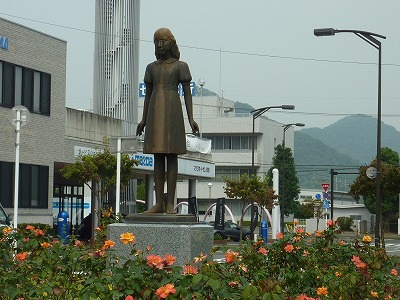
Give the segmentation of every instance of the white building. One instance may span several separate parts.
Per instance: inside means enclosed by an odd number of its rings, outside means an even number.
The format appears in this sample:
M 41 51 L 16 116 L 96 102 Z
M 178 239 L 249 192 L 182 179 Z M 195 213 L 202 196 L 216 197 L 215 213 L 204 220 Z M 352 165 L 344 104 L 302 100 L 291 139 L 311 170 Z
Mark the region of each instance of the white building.
M 138 82 L 139 40 L 140 18 L 140 0 L 97 0 L 95 10 L 95 30 L 96 32 L 94 54 L 94 90 L 93 111 L 97 114 L 127 121 L 127 125 L 124 129 L 125 134 L 132 134 L 132 129 L 137 129 L 131 124 L 137 122 L 137 90 Z

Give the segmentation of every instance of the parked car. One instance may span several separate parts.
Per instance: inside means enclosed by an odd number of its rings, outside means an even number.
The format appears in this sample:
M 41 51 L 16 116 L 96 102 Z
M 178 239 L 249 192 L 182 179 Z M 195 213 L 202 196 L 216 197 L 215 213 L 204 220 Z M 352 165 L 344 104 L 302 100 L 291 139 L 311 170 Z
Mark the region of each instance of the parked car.
M 1 204 L 0 205 L 0 227 L 3 226 L 11 226 L 11 223 L 12 217 L 8 215 L 7 214 Z
M 219 229 L 214 229 L 214 236 L 215 238 L 224 239 L 228 239 L 228 238 L 236 242 L 240 241 L 240 226 L 237 224 L 230 221 L 226 221 L 224 224 L 224 228 L 223 230 Z M 243 228 L 242 233 L 242 240 L 250 240 L 251 238 L 251 234 L 250 230 Z M 214 221 L 208 223 L 212 226 L 214 227 Z

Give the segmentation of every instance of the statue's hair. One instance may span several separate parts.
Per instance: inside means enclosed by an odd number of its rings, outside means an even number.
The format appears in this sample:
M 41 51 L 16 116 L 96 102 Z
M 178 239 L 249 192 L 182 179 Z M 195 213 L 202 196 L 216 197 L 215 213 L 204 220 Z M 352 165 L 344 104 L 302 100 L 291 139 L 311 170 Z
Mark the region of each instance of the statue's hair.
M 171 52 L 172 57 L 179 59 L 180 57 L 180 52 L 174 36 L 171 31 L 167 28 L 159 28 L 154 34 L 153 42 L 154 41 L 155 43 L 156 40 L 163 39 L 167 39 L 172 43 Z M 157 59 L 158 59 L 157 50 L 155 54 Z

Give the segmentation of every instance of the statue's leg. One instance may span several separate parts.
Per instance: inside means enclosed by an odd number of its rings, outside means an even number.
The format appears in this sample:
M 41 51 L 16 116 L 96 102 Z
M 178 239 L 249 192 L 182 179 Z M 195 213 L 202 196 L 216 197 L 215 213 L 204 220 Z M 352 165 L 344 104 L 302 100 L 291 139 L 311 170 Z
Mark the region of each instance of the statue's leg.
M 174 203 L 175 194 L 177 181 L 178 165 L 178 159 L 176 154 L 168 154 L 167 157 L 167 194 L 166 213 L 171 214 L 175 214 Z
M 155 186 L 156 204 L 144 213 L 164 213 L 164 194 L 165 172 L 165 155 L 163 154 L 154 154 L 154 178 Z

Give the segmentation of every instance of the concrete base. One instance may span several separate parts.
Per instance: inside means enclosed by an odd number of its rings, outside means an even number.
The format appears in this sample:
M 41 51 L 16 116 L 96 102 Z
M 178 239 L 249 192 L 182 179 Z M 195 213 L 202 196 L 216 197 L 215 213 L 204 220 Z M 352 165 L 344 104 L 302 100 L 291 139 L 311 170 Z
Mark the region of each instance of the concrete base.
M 134 233 L 136 240 L 136 250 L 142 250 L 145 254 L 148 246 L 151 246 L 151 250 L 147 253 L 163 256 L 167 254 L 173 254 L 177 259 L 177 264 L 182 266 L 193 261 L 194 257 L 198 257 L 200 253 L 209 255 L 212 249 L 214 241 L 214 228 L 206 224 L 197 223 L 193 224 L 149 223 L 115 223 L 109 225 L 107 229 L 107 238 L 115 242 L 114 250 L 116 255 L 120 257 L 123 263 L 129 256 L 132 246 L 122 244 L 120 240 L 120 235 L 127 232 Z

